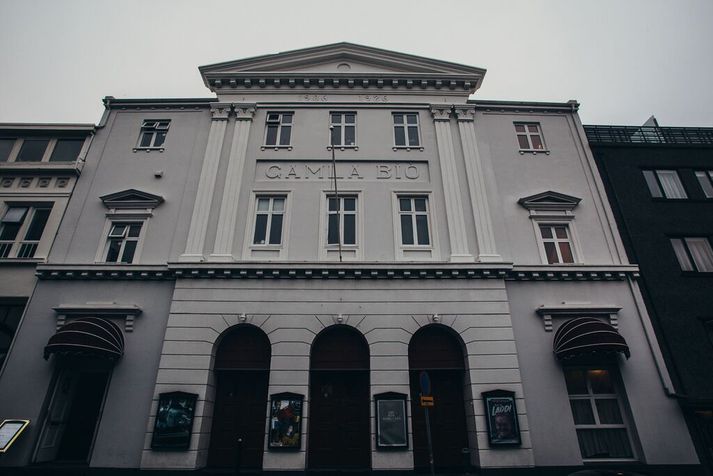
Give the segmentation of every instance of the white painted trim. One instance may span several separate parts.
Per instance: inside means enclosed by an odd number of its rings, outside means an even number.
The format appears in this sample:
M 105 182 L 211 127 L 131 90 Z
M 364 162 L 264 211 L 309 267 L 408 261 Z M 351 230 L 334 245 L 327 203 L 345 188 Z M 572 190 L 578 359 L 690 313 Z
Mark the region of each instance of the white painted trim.
M 278 251 L 276 260 L 288 260 L 288 255 L 289 235 L 291 219 L 291 202 L 292 190 L 265 189 L 267 190 L 253 190 L 250 195 L 246 220 L 245 235 L 243 242 L 243 247 L 242 260 L 273 261 L 274 259 L 258 256 L 254 256 L 254 251 Z M 257 196 L 284 196 L 285 200 L 282 229 L 282 237 L 280 245 L 256 245 L 252 243 L 255 229 Z
M 394 240 L 394 256 L 396 261 L 429 261 L 438 260 L 439 256 L 438 249 L 437 225 L 434 214 L 432 213 L 433 205 L 433 193 L 429 190 L 391 190 L 392 202 L 392 213 Z M 399 196 L 404 196 L 415 197 L 422 196 L 427 198 L 427 211 L 429 223 L 429 235 L 430 245 L 402 245 L 401 230 L 399 214 L 399 205 L 398 200 Z M 409 251 L 415 251 L 428 252 L 429 257 L 423 257 L 409 258 L 407 255 Z
M 586 262 L 578 236 L 574 222 L 575 218 L 573 215 L 538 215 L 532 214 L 530 217 L 542 264 L 552 266 L 574 266 L 586 264 Z M 547 257 L 543 241 L 539 227 L 541 225 L 563 225 L 567 226 L 568 231 L 570 238 L 574 263 L 548 263 Z
M 357 228 L 356 238 L 357 242 L 356 245 L 342 245 L 342 250 L 347 251 L 354 256 L 347 255 L 343 257 L 345 261 L 358 261 L 363 260 L 365 243 L 364 236 L 365 211 L 362 190 L 358 189 L 339 189 L 339 197 L 350 196 L 356 196 L 357 200 L 357 217 L 356 224 Z M 320 260 L 330 261 L 339 260 L 335 252 L 339 249 L 336 245 L 327 246 L 328 221 L 327 216 L 328 211 L 327 202 L 327 197 L 335 194 L 333 189 L 321 190 L 320 200 L 319 219 L 319 228 L 318 255 Z M 329 257 L 333 254 L 336 258 Z

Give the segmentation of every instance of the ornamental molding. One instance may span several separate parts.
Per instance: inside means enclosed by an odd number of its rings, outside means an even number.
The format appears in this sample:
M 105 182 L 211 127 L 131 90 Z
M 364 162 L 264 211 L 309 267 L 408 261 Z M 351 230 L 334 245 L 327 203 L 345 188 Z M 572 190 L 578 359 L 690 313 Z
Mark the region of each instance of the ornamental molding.
M 227 103 L 215 103 L 210 106 L 211 109 L 212 119 L 218 121 L 227 120 L 232 109 L 232 105 Z
M 233 107 L 237 120 L 252 120 L 253 117 L 256 111 L 256 104 L 234 104 Z
M 571 211 L 580 203 L 582 199 L 574 196 L 552 191 L 547 191 L 518 199 L 518 204 L 531 211 Z
M 120 304 L 113 302 L 89 302 L 85 304 L 62 304 L 53 308 L 57 317 L 57 331 L 66 323 L 67 317 L 115 317 L 124 318 L 124 328 L 125 332 L 133 332 L 135 318 L 142 313 L 142 309 L 136 304 Z
M 112 209 L 154 209 L 165 201 L 162 196 L 152 194 L 135 189 L 124 190 L 99 197 L 107 208 Z
M 454 111 L 458 121 L 461 122 L 473 122 L 475 118 L 475 108 L 466 106 L 455 106 Z
M 553 318 L 593 317 L 607 319 L 609 323 L 614 329 L 618 329 L 618 313 L 622 308 L 621 306 L 606 304 L 600 305 L 588 303 L 574 303 L 562 302 L 561 304 L 551 305 L 542 305 L 537 308 L 536 312 L 543 320 L 544 330 L 547 332 L 553 332 Z
M 431 105 L 430 109 L 434 119 L 434 121 L 449 121 L 452 109 L 451 105 L 444 106 L 442 105 Z

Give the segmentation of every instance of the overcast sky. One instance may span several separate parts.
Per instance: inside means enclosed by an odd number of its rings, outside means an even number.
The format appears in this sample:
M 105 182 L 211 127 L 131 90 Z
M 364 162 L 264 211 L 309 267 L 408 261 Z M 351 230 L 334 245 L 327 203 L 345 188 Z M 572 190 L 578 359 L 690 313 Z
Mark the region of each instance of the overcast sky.
M 487 68 L 483 87 L 474 95 L 475 99 L 550 101 L 580 100 L 583 123 L 640 125 L 653 113 L 663 126 L 713 126 L 713 0 L 527 0 L 511 1 L 403 0 L 355 1 L 319 0 L 213 1 L 153 0 L 0 0 L 0 122 L 98 122 L 103 109 L 100 99 L 108 94 L 120 98 L 175 97 L 212 97 L 202 83 L 197 66 L 342 41 L 350 42 Z

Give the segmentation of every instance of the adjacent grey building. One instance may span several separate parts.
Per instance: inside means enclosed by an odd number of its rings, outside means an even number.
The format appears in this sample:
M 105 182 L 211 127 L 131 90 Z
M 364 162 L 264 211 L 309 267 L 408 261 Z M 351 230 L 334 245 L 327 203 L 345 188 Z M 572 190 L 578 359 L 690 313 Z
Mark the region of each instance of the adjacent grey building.
M 71 463 L 97 468 L 164 469 L 241 468 L 266 472 L 342 471 L 411 472 L 429 468 L 425 408 L 429 413 L 434 465 L 438 471 L 497 470 L 563 474 L 591 466 L 697 475 L 698 461 L 678 405 L 637 284 L 638 267 L 628 262 L 577 113 L 578 103 L 531 103 L 468 100 L 485 78 L 483 69 L 344 43 L 200 67 L 204 82 L 215 96 L 209 99 L 105 99 L 106 109 L 47 263 L 37 266 L 38 282 L 0 380 L 0 418 L 30 418 L 30 428 L 0 462 L 4 466 Z

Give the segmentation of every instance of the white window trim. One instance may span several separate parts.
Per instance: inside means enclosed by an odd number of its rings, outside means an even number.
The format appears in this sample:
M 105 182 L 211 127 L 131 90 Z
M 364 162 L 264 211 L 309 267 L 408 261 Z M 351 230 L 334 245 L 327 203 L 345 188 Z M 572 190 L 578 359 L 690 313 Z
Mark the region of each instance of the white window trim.
M 342 245 L 342 250 L 348 253 L 342 257 L 346 260 L 362 260 L 364 253 L 364 209 L 361 190 L 339 190 L 339 198 L 356 197 L 357 201 L 356 240 L 356 245 Z M 319 236 L 319 256 L 324 260 L 338 260 L 338 245 L 327 245 L 328 225 L 328 197 L 334 196 L 334 190 L 322 190 L 320 205 Z
M 278 150 L 280 149 L 293 150 L 293 141 L 296 123 L 296 115 L 295 111 L 285 110 L 279 110 L 275 111 L 266 111 L 264 127 L 263 144 L 261 150 L 271 149 Z M 267 144 L 268 118 L 270 114 L 280 114 L 280 119 L 277 136 L 276 137 L 276 144 L 272 145 Z M 282 114 L 291 114 L 292 116 L 290 139 L 290 143 L 286 145 L 278 145 L 282 128 Z
M 141 264 L 142 252 L 149 220 L 153 215 L 150 210 L 144 209 L 130 210 L 132 209 L 121 209 L 120 211 L 112 210 L 106 213 L 106 218 L 97 250 L 94 261 L 98 264 L 119 265 Z M 108 236 L 113 224 L 118 222 L 139 222 L 142 224 L 135 252 L 131 263 L 113 262 L 107 262 L 106 258 L 109 247 L 109 240 Z
M 541 123 L 536 121 L 517 121 L 512 123 L 516 137 L 516 140 L 520 154 L 530 153 L 534 154 L 541 153 L 550 154 L 550 151 L 547 146 L 547 142 L 545 141 Z M 514 128 L 518 125 L 522 125 L 525 126 L 525 132 L 530 148 L 524 149 L 520 147 L 518 135 L 523 135 Z M 538 135 L 542 143 L 543 147 L 542 149 L 537 149 L 532 147 L 531 135 Z M 538 128 L 538 134 L 531 134 L 526 127 L 529 125 L 536 125 Z
M 424 149 L 422 134 L 421 128 L 422 124 L 420 112 L 416 111 L 391 111 L 391 131 L 393 147 L 391 148 L 394 150 L 404 150 L 408 151 L 413 150 L 418 150 L 423 151 Z M 409 114 L 415 114 L 417 121 L 416 125 L 417 127 L 419 145 L 416 146 L 402 145 L 396 145 L 396 136 L 395 129 L 398 125 L 394 122 L 394 116 L 400 114 L 405 116 Z M 406 128 L 405 133 L 405 139 L 408 143 L 408 133 L 407 128 L 408 124 L 405 122 L 402 126 Z
M 713 250 L 713 244 L 711 241 L 710 237 L 703 235 L 695 235 L 691 236 L 670 236 L 669 239 L 673 251 L 682 273 L 701 274 L 708 274 L 713 273 L 713 270 L 700 270 L 700 265 L 696 260 L 687 241 L 690 239 L 703 239 L 708 245 L 709 249 Z M 683 247 L 686 258 L 689 264 L 693 269 L 683 269 L 683 264 L 680 259 L 672 240 L 680 240 Z
M 247 216 L 248 223 L 247 223 L 243 246 L 243 259 L 254 260 L 272 260 L 260 255 L 259 251 L 274 251 L 278 252 L 277 260 L 284 260 L 288 258 L 290 222 L 291 222 L 291 191 L 271 189 L 267 190 L 252 190 L 248 205 L 249 214 Z M 253 239 L 255 230 L 257 198 L 266 196 L 281 196 L 285 198 L 281 244 L 276 245 L 264 244 L 266 245 L 253 244 Z
M 706 186 L 703 185 L 705 183 L 710 187 L 708 188 L 713 188 L 713 170 L 697 170 L 694 172 L 702 191 L 706 199 L 713 199 L 713 192 L 709 194 L 706 190 Z
M 332 126 L 341 126 L 341 143 L 334 145 L 335 149 L 345 150 L 350 149 L 357 151 L 359 150 L 358 141 L 358 115 L 356 111 L 352 110 L 346 110 L 342 111 L 338 110 L 330 110 L 328 116 L 328 121 L 327 150 L 331 150 L 332 146 L 331 142 L 332 138 L 331 129 Z M 344 145 L 344 127 L 353 125 L 355 129 L 355 141 L 354 145 Z M 344 115 L 351 114 L 355 115 L 355 120 L 353 124 L 344 123 Z M 332 120 L 332 114 L 340 114 L 342 117 L 342 122 L 338 123 L 334 123 Z
M 169 118 L 159 118 L 155 119 L 142 119 L 141 125 L 139 129 L 139 133 L 136 145 L 133 149 L 134 152 L 141 151 L 147 151 L 145 152 L 155 151 L 164 152 L 165 148 L 166 138 L 161 146 L 141 146 L 141 141 L 143 137 L 144 133 L 144 124 L 147 122 L 168 122 L 168 126 L 165 130 L 167 136 L 170 129 L 172 120 Z M 151 143 L 155 142 L 155 135 L 156 129 L 154 129 L 154 135 Z
M 56 215 L 63 212 L 59 210 L 58 201 L 14 200 L 3 202 L 0 206 L 0 218 L 4 217 L 9 208 L 18 207 L 27 207 L 28 211 L 25 216 L 11 247 L 8 257 L 4 258 L 0 258 L 0 261 L 5 260 L 46 260 L 51 243 L 48 244 L 48 237 L 54 237 L 56 233 L 59 217 Z M 24 237 L 34 216 L 34 211 L 39 208 L 49 208 L 50 212 L 43 230 L 42 235 L 38 241 L 33 257 L 29 258 L 23 258 L 17 257 L 21 244 L 25 242 Z
M 575 217 L 568 211 L 562 211 L 561 214 L 554 215 L 551 210 L 547 215 L 531 215 L 530 217 L 540 256 L 541 263 L 548 266 L 571 266 L 584 264 L 586 261 L 583 254 L 575 224 Z M 573 259 L 573 263 L 549 263 L 539 225 L 566 226 L 570 237 Z
M 681 177 L 678 169 L 672 168 L 660 168 L 658 169 L 642 169 L 642 174 L 648 190 L 652 199 L 661 200 L 686 200 L 690 199 L 688 192 L 681 179 Z M 677 183 L 683 193 L 683 197 L 670 197 L 666 196 L 666 191 L 661 178 L 658 172 L 673 172 L 675 175 Z M 646 178 L 646 172 L 651 172 L 656 183 L 657 189 L 660 195 L 661 196 L 654 196 L 648 181 Z
M 397 260 L 411 261 L 432 260 L 437 260 L 438 240 L 435 216 L 433 212 L 433 195 L 431 191 L 421 190 L 399 190 L 397 191 L 392 191 L 392 216 L 395 252 L 395 256 Z M 419 197 L 424 196 L 427 200 L 427 210 L 429 221 L 429 235 L 430 245 L 402 245 L 399 199 L 400 196 Z M 417 252 L 419 256 L 409 256 L 409 254 L 415 255 Z M 424 257 L 425 252 L 429 255 Z

